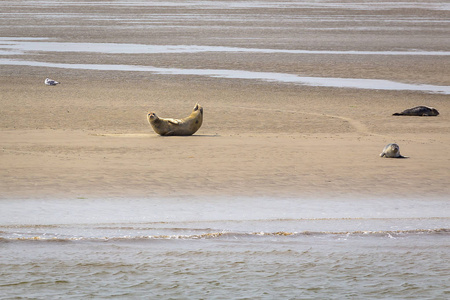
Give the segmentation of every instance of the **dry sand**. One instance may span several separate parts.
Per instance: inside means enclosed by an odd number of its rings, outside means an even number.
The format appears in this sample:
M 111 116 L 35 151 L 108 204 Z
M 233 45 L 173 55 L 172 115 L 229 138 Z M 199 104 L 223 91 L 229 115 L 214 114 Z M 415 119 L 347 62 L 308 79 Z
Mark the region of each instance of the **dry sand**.
M 3 65 L 0 71 L 0 198 L 87 197 L 244 196 L 298 197 L 449 197 L 450 191 L 450 96 L 418 92 L 309 87 L 299 85 L 188 76 L 165 76 L 139 73 L 83 71 Z M 184 60 L 182 55 L 152 55 L 150 63 L 145 55 L 85 56 L 82 63 L 128 63 L 172 67 L 193 68 L 217 68 L 281 72 L 319 76 L 377 78 L 440 85 L 449 85 L 448 57 L 392 56 L 381 57 L 367 56 L 299 56 L 294 59 L 284 55 L 229 54 L 225 55 L 196 54 Z M 319 31 L 298 36 L 298 32 L 277 34 L 262 30 L 258 22 L 250 34 L 267 37 L 264 43 L 250 46 L 267 48 L 284 47 L 278 41 L 292 39 L 292 48 L 360 50 L 409 49 L 422 45 L 425 50 L 446 50 L 445 32 L 428 27 L 397 35 L 390 31 L 352 33 Z M 133 37 L 147 44 L 168 43 L 188 43 L 191 39 L 184 39 L 190 32 L 171 31 L 167 28 L 157 29 L 144 40 L 142 31 L 130 36 L 123 31 L 108 35 L 103 27 L 88 29 L 81 31 L 49 31 L 47 36 L 72 41 L 134 42 Z M 202 128 L 192 137 L 160 137 L 155 134 L 146 120 L 147 110 L 155 110 L 160 117 L 186 117 L 197 101 L 204 107 L 204 122 Z M 442 113 L 437 117 L 392 117 L 392 113 L 418 105 L 435 106 Z M 32 26 L 2 27 L 2 36 L 42 36 L 42 32 Z M 39 61 L 80 62 L 80 53 L 54 53 L 38 57 Z M 385 145 L 396 141 L 406 159 L 380 159 L 379 154 Z M 43 81 L 48 76 L 63 83 L 54 87 L 44 86 Z M 196 44 L 211 44 L 211 40 L 199 35 Z M 246 35 L 245 31 L 227 32 L 228 36 Z M 412 10 L 404 12 L 404 16 L 421 14 Z M 206 30 L 203 34 L 212 36 L 219 33 Z M 14 19 L 20 25 L 31 21 Z M 391 15 L 399 11 L 376 12 Z M 227 42 L 225 36 L 215 42 Z
M 1 197 L 102 197 L 213 196 L 233 195 L 256 196 L 424 196 L 449 196 L 450 144 L 450 104 L 445 96 L 408 93 L 316 88 L 284 85 L 258 84 L 234 87 L 226 82 L 183 83 L 176 80 L 122 82 L 102 79 L 84 82 L 76 78 L 65 78 L 61 85 L 54 87 L 45 86 L 40 77 L 1 78 L 2 93 L 1 130 Z M 167 117 L 186 117 L 197 100 L 205 107 L 204 124 L 194 137 L 161 137 L 155 134 L 146 120 L 146 111 L 152 109 Z M 437 117 L 392 117 L 391 113 L 416 105 L 431 102 L 443 113 Z M 408 159 L 385 159 L 378 156 L 384 145 L 396 141 Z

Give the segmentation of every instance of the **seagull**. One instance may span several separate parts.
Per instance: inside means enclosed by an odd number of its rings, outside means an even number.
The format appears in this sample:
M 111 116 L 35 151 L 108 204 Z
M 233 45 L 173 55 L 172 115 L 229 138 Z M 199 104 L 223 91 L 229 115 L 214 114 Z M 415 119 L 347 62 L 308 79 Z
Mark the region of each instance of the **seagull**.
M 56 81 L 48 78 L 46 78 L 44 83 L 47 85 L 49 85 L 53 86 L 58 84 L 60 83 Z

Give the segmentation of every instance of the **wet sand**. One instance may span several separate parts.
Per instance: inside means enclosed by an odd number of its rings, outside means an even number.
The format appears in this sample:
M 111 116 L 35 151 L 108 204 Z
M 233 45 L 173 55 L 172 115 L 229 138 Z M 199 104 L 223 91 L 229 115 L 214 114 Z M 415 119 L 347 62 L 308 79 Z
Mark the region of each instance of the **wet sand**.
M 2 65 L 0 69 L 0 199 L 58 197 L 68 198 L 115 197 L 220 196 L 317 197 L 447 197 L 450 193 L 450 96 L 416 91 L 393 91 L 319 87 L 252 80 L 216 78 L 200 76 L 163 75 L 141 72 L 97 71 Z M 103 19 L 94 17 L 70 33 L 64 26 L 72 26 L 78 21 L 70 19 L 63 26 L 51 28 L 44 36 L 59 41 L 108 43 L 190 44 L 278 49 L 385 51 L 420 49 L 426 51 L 448 51 L 447 30 L 428 20 L 445 20 L 448 12 L 436 10 L 392 9 L 373 11 L 324 10 L 299 8 L 288 13 L 278 10 L 264 12 L 279 21 L 277 29 L 262 26 L 259 19 L 237 25 L 248 16 L 259 18 L 262 9 L 237 10 L 240 15 L 230 22 L 222 11 L 187 8 L 181 11 L 196 15 L 223 16 L 222 23 L 236 30 L 223 31 L 214 21 L 181 20 L 183 27 L 157 26 L 137 29 L 118 23 L 113 26 Z M 284 54 L 224 53 L 168 54 L 100 54 L 51 51 L 8 56 L 8 58 L 59 63 L 125 64 L 159 67 L 242 70 L 340 78 L 384 79 L 416 84 L 449 85 L 449 56 Z M 147 111 L 152 110 L 162 117 L 180 118 L 188 115 L 196 102 L 202 103 L 205 113 L 203 127 L 193 137 L 160 137 L 155 134 L 146 120 Z M 42 17 L 37 25 L 28 19 L 9 17 L 15 26 L 2 26 L 0 36 L 43 37 L 41 28 L 50 24 L 50 18 Z M 417 105 L 430 105 L 442 112 L 438 117 L 394 117 L 390 115 Z M 427 11 L 425 22 L 399 25 L 409 29 L 402 32 L 392 30 L 382 20 L 421 16 Z M 396 141 L 406 159 L 385 159 L 378 156 L 385 145 Z M 317 23 L 313 20 L 343 14 L 355 15 L 358 24 L 341 21 Z M 95 12 L 99 15 L 125 15 L 130 12 L 106 6 Z M 284 24 L 283 15 L 306 17 L 298 28 Z M 169 8 L 145 7 L 142 12 L 168 15 L 179 13 Z M 61 7 L 61 13 L 83 13 L 78 5 Z M 44 86 L 46 76 L 63 82 L 55 87 Z M 11 6 L 9 10 L 19 15 L 28 7 Z M 46 7 L 31 9 L 31 13 L 50 12 Z M 366 19 L 371 30 L 356 28 Z

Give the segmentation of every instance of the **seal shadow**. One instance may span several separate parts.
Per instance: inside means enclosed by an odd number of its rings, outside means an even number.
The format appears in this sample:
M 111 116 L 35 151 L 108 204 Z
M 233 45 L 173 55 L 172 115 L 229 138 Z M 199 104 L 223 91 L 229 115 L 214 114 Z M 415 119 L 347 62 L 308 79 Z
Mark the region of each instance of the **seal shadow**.
M 138 138 L 149 137 L 153 135 L 149 133 L 98 133 L 96 134 L 89 134 L 95 136 L 109 137 L 128 138 Z
M 181 138 L 192 138 L 197 137 L 201 138 L 214 137 L 221 137 L 221 135 L 217 134 L 196 134 L 192 135 L 186 135 L 182 136 L 176 135 L 168 136 L 154 135 L 155 137 L 168 138 L 172 138 L 176 137 Z
M 153 133 L 99 133 L 95 134 L 91 134 L 89 135 L 107 137 L 128 138 L 159 138 L 157 137 L 165 138 L 182 137 L 180 138 L 199 137 L 219 137 L 222 135 L 216 134 L 197 134 L 186 136 L 163 136 Z

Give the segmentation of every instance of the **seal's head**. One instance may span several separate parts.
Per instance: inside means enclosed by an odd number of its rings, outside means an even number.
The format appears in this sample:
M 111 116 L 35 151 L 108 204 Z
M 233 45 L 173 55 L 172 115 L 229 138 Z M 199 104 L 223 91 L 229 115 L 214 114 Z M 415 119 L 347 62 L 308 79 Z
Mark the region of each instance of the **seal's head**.
M 194 106 L 193 111 L 197 111 L 199 110 L 202 115 L 203 113 L 203 107 L 199 104 L 198 103 Z
M 159 119 L 155 113 L 153 112 L 149 112 L 147 115 L 147 119 L 150 124 L 155 121 Z
M 439 115 L 439 112 L 437 111 L 438 110 L 432 107 L 430 107 L 430 111 L 431 111 L 429 115 L 434 116 L 435 116 Z
M 391 144 L 390 146 L 390 150 L 393 154 L 397 154 L 399 151 L 399 146 L 396 144 Z

